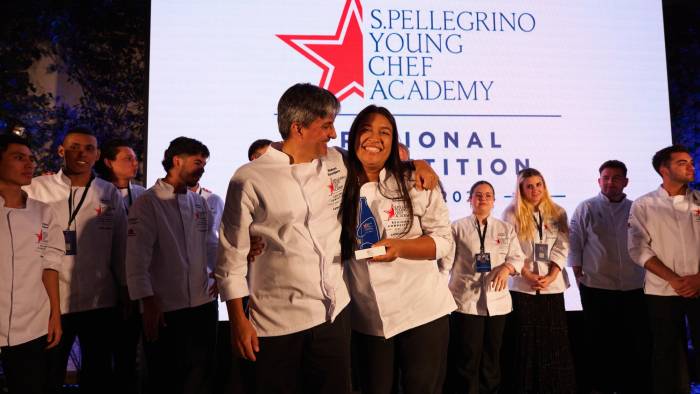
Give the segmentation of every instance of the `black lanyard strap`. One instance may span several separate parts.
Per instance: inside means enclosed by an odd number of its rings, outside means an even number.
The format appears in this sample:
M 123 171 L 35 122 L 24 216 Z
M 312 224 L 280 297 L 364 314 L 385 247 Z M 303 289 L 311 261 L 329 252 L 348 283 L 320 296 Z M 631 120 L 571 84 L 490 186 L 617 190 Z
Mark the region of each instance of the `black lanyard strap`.
M 68 203 L 69 207 L 69 214 L 68 229 L 70 230 L 71 225 L 75 219 L 84 202 L 87 195 L 90 187 L 95 176 L 92 176 L 85 187 L 84 193 L 82 195 L 77 205 L 73 211 L 74 194 L 72 190 L 69 193 Z M 77 188 L 74 192 L 77 193 Z
M 538 220 L 533 213 L 533 219 L 537 225 L 537 227 L 539 235 L 540 242 L 544 241 L 543 240 L 543 222 L 542 218 L 541 213 L 542 212 L 538 211 L 539 221 Z
M 482 233 L 479 221 L 477 217 L 476 222 L 477 232 L 478 232 L 480 243 L 480 253 L 484 253 L 485 251 L 485 241 L 488 223 L 487 220 L 484 225 L 484 229 Z

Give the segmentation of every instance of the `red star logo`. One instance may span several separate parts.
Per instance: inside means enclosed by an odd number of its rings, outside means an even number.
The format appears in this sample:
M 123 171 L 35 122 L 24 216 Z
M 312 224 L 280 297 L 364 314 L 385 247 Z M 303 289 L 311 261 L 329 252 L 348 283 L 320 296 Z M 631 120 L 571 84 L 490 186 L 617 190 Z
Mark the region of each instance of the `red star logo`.
M 395 215 L 395 211 L 393 205 L 392 205 L 390 209 L 384 212 L 388 214 L 387 220 L 388 220 L 392 219 Z
M 696 216 L 700 216 L 700 209 L 696 209 L 695 211 L 694 209 L 694 212 Z
M 332 181 L 331 181 L 328 186 L 330 190 L 330 194 L 332 194 L 334 191 L 334 185 Z
M 363 72 L 364 68 L 363 55 L 362 12 L 362 7 L 359 0 L 346 0 L 335 35 L 276 35 L 282 40 L 323 70 L 319 85 L 335 94 L 342 101 L 354 92 L 364 98 L 364 85 Z
M 41 242 L 43 239 L 43 231 L 41 230 L 36 234 L 34 235 L 37 236 L 37 242 Z
M 100 216 L 101 215 L 103 211 L 101 206 L 99 206 L 96 208 L 95 209 L 97 216 Z

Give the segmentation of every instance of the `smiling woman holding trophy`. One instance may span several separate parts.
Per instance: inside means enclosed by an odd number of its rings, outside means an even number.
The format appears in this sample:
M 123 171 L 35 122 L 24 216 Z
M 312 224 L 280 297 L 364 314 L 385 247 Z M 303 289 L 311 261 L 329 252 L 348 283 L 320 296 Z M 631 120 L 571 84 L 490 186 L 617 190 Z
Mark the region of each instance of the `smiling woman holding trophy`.
M 398 150 L 399 141 L 395 119 L 386 108 L 370 105 L 357 115 L 349 131 L 348 173 L 341 211 L 343 227 L 341 238 L 343 260 L 348 261 L 352 302 L 352 322 L 358 344 L 362 393 L 391 393 L 396 371 L 401 370 L 401 384 L 405 393 L 441 393 L 444 378 L 449 332 L 448 314 L 457 307 L 447 286 L 449 267 L 439 267 L 437 260 L 451 254 L 453 247 L 448 211 L 438 188 L 420 191 L 414 188 L 415 178 L 408 164 L 400 161 Z

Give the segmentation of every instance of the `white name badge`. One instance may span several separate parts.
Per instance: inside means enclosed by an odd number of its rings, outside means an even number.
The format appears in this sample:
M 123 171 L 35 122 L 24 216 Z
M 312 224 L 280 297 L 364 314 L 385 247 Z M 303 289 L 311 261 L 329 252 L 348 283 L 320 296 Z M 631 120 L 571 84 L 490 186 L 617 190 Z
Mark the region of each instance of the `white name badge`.
M 375 247 L 365 249 L 355 250 L 355 258 L 358 260 L 367 259 L 369 258 L 386 254 L 386 246 L 381 246 Z

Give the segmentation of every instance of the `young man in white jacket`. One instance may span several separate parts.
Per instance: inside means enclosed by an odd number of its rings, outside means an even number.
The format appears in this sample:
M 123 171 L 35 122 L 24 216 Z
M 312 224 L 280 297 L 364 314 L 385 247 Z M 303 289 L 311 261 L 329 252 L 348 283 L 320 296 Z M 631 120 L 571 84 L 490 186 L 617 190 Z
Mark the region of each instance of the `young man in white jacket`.
M 688 184 L 693 182 L 695 169 L 692 157 L 686 148 L 679 146 L 671 146 L 658 151 L 654 156 L 652 162 L 654 169 L 662 176 L 662 184 L 658 189 L 642 196 L 633 202 L 629 220 L 629 233 L 628 246 L 630 255 L 635 262 L 646 269 L 644 289 L 650 320 L 652 339 L 652 392 L 657 393 L 690 393 L 690 385 L 688 373 L 686 327 L 687 318 L 691 340 L 697 350 L 700 346 L 700 265 L 700 192 L 691 189 Z M 697 351 L 694 356 L 700 361 Z
M 66 249 L 59 274 L 59 283 L 62 317 L 63 337 L 52 363 L 51 372 L 54 386 L 60 387 L 64 381 L 67 362 L 75 337 L 79 339 L 81 353 L 80 388 L 86 392 L 110 392 L 113 386 L 113 347 L 112 336 L 121 334 L 114 331 L 120 289 L 125 288 L 124 259 L 126 231 L 126 217 L 121 195 L 112 184 L 94 176 L 93 168 L 100 155 L 97 139 L 88 129 L 75 128 L 68 131 L 57 151 L 64 160 L 63 168 L 57 174 L 40 176 L 33 179 L 31 185 L 25 188 L 30 197 L 48 204 L 53 210 L 63 230 Z
M 166 151 L 162 163 L 168 175 L 158 181 L 135 201 L 130 210 L 127 246 L 127 280 L 130 299 L 142 301 L 146 355 L 152 392 L 177 393 L 210 392 L 213 383 L 218 311 L 212 271 L 215 260 L 217 244 L 212 215 L 204 197 L 189 190 L 202 176 L 209 154 L 207 147 L 199 141 L 180 136 L 172 141 Z
M 626 198 L 624 190 L 628 183 L 626 164 L 616 160 L 609 160 L 600 165 L 598 183 L 601 193 L 580 203 L 573 214 L 570 224 L 570 245 L 568 261 L 576 276 L 579 286 L 585 322 L 585 348 L 588 354 L 586 360 L 589 372 L 587 379 L 593 389 L 602 392 L 643 392 L 649 388 L 648 380 L 650 359 L 649 346 L 648 319 L 643 291 L 644 279 L 644 270 L 631 259 L 627 249 L 627 225 L 632 201 Z
M 62 332 L 61 327 L 58 276 L 63 252 L 63 236 L 55 215 L 49 206 L 28 197 L 20 187 L 31 183 L 35 165 L 27 140 L 9 133 L 0 137 L 0 279 L 0 356 L 8 388 L 10 393 L 40 394 L 49 391 L 48 369 L 49 365 L 48 352 L 59 343 Z

